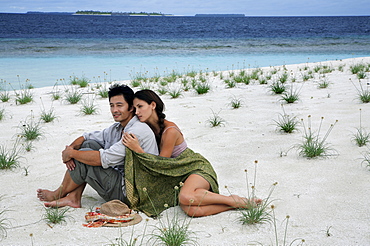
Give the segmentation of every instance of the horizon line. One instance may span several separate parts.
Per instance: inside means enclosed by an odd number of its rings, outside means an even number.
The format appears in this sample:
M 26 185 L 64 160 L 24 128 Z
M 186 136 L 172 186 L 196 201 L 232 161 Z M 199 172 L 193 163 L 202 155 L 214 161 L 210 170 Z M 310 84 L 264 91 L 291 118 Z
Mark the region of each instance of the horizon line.
M 361 14 L 353 14 L 333 15 L 252 15 L 233 13 L 234 14 L 226 13 L 200 13 L 189 15 L 183 14 L 185 15 L 171 14 L 163 14 L 165 13 L 161 14 L 168 17 L 194 17 L 197 15 L 244 15 L 244 17 L 366 17 L 370 16 L 370 13 L 369 15 Z M 65 11 L 28 11 L 26 12 L 0 12 L 0 14 L 23 14 L 36 13 L 51 14 L 56 13 L 74 14 L 78 11 L 73 12 Z M 131 13 L 129 12 L 111 12 L 114 13 Z M 149 11 L 148 14 L 150 14 Z M 145 13 L 147 12 L 142 12 Z

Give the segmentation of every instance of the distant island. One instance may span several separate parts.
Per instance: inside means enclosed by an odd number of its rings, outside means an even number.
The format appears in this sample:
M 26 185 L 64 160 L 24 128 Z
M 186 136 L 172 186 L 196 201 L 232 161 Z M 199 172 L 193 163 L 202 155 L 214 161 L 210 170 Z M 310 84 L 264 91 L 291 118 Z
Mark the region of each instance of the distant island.
M 29 11 L 25 14 L 39 14 L 60 15 L 89 15 L 108 16 L 176 16 L 172 14 L 167 14 L 155 12 L 121 12 L 105 11 L 83 10 L 84 11 L 78 10 L 80 11 L 72 12 L 45 12 L 33 11 Z M 196 14 L 195 17 L 245 17 L 245 15 L 243 14 Z
M 95 11 L 89 10 L 91 11 L 78 11 L 73 14 L 78 15 L 100 15 L 119 16 L 174 16 L 171 14 L 166 14 L 154 12 L 149 13 L 145 12 L 113 12 L 107 11 L 109 12 L 99 11 Z
M 92 15 L 111 16 L 173 16 L 173 14 L 166 14 L 154 12 L 150 13 L 144 12 L 123 12 L 103 11 L 96 11 L 90 10 L 80 11 L 81 10 L 74 12 L 45 12 L 33 11 L 29 11 L 25 14 L 43 14 L 62 15 Z

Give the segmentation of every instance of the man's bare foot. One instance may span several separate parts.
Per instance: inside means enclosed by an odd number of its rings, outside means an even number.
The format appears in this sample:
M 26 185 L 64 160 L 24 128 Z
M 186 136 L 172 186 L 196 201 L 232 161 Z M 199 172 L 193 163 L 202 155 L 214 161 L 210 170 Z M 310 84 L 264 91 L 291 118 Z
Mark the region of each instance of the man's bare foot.
M 44 189 L 38 189 L 37 192 L 37 196 L 40 201 L 46 201 L 48 202 L 53 201 L 58 199 L 58 197 L 55 191 L 52 191 Z
M 67 196 L 58 200 L 56 200 L 49 202 L 44 203 L 45 207 L 55 207 L 55 208 L 59 207 L 63 207 L 67 206 L 75 208 L 81 208 L 81 201 L 78 201 L 69 196 Z

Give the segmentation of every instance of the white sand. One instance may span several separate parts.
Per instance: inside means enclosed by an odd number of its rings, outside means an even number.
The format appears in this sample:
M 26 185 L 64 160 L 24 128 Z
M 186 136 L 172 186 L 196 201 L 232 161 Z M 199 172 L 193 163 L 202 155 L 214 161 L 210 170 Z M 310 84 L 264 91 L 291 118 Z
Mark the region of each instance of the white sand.
M 349 77 L 358 85 L 356 77 L 349 70 L 349 66 L 362 62 L 370 63 L 370 57 L 333 61 L 311 64 L 288 65 L 285 67 L 297 77 L 294 88 L 301 88 L 299 102 L 284 105 L 286 113 L 295 115 L 307 124 L 307 116 L 312 115 L 312 129 L 316 131 L 319 126 L 320 118 L 324 117 L 321 133 L 322 138 L 330 125 L 338 120 L 327 140 L 339 155 L 326 158 L 309 159 L 299 156 L 297 148 L 292 148 L 302 142 L 303 130 L 302 124 L 293 134 L 278 133 L 275 122 L 282 112 L 280 96 L 271 94 L 269 85 L 259 85 L 257 81 L 249 85 L 238 84 L 236 88 L 226 89 L 224 83 L 210 73 L 211 92 L 204 95 L 196 95 L 193 91 L 185 92 L 179 99 L 171 99 L 168 95 L 162 96 L 167 108 L 166 113 L 168 119 L 175 122 L 181 127 L 190 148 L 202 154 L 211 161 L 218 175 L 221 194 L 232 193 L 247 196 L 247 187 L 244 169 L 249 169 L 249 182 L 253 181 L 254 160 L 258 160 L 256 187 L 258 196 L 265 199 L 273 182 L 279 182 L 272 196 L 276 216 L 279 245 L 283 245 L 286 215 L 290 216 L 287 234 L 287 244 L 293 240 L 303 238 L 307 245 L 370 245 L 370 214 L 369 210 L 370 192 L 370 170 L 362 162 L 364 152 L 370 152 L 368 147 L 358 147 L 351 140 L 360 122 L 359 109 L 362 109 L 362 126 L 370 131 L 370 104 L 363 104 L 357 98 L 357 92 Z M 65 223 L 51 226 L 41 219 L 45 212 L 43 205 L 36 197 L 36 188 L 55 189 L 60 183 L 66 168 L 61 161 L 61 151 L 84 131 L 101 130 L 113 123 L 107 100 L 98 98 L 99 115 L 83 116 L 80 112 L 81 104 L 71 105 L 63 101 L 54 101 L 52 105 L 58 118 L 52 123 L 42 124 L 43 137 L 34 143 L 34 149 L 21 155 L 21 167 L 10 171 L 0 170 L 0 195 L 4 196 L 0 202 L 0 210 L 9 209 L 2 217 L 10 220 L 13 228 L 7 230 L 7 237 L 1 241 L 0 245 L 107 245 L 122 233 L 128 242 L 133 228 L 83 228 L 85 213 L 93 207 L 102 205 L 103 201 L 89 186 L 85 191 L 82 200 L 83 208 L 72 209 L 67 213 L 69 217 Z M 273 225 L 269 224 L 243 225 L 238 221 L 239 211 L 230 211 L 213 216 L 191 219 L 190 226 L 199 245 L 245 245 L 256 242 L 266 245 L 276 245 Z M 41 97 L 47 111 L 50 107 L 52 87 L 33 89 L 34 102 L 24 105 L 16 105 L 14 95 L 9 103 L 0 103 L 0 109 L 5 108 L 6 118 L 0 122 L 1 126 L 0 144 L 10 148 L 20 130 L 19 126 L 33 113 L 37 121 L 42 109 Z M 337 69 L 326 75 L 331 85 L 325 89 L 318 89 L 318 75 L 303 84 L 301 76 L 306 65 L 312 68 L 317 65 L 328 65 Z M 212 128 L 206 122 L 212 115 L 212 110 L 225 120 L 225 126 Z M 146 216 L 142 214 L 144 221 L 134 227 L 134 235 L 140 242 L 146 223 Z M 240 109 L 232 109 L 229 104 L 233 97 L 244 99 Z M 186 218 L 177 206 L 168 211 L 169 216 L 176 214 L 182 218 Z M 158 220 L 149 219 L 146 235 L 152 232 Z M 344 72 L 338 71 L 339 65 L 344 65 Z M 275 68 L 264 68 L 265 74 Z M 369 78 L 362 81 L 365 86 Z M 226 79 L 229 72 L 223 72 Z M 25 177 L 25 167 L 29 172 Z

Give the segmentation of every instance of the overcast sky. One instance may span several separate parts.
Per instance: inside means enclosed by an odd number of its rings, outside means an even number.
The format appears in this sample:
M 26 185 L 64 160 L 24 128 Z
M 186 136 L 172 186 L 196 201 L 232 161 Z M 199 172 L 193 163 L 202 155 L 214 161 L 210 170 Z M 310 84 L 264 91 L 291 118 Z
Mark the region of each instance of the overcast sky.
M 159 12 L 167 14 L 183 15 L 206 14 L 244 14 L 248 16 L 325 16 L 348 15 L 370 15 L 370 5 L 369 0 L 185 0 L 181 1 L 177 0 L 88 0 L 0 0 L 0 13 L 24 13 L 28 11 L 59 12 L 74 12 L 80 10 L 115 11 L 116 12 Z

